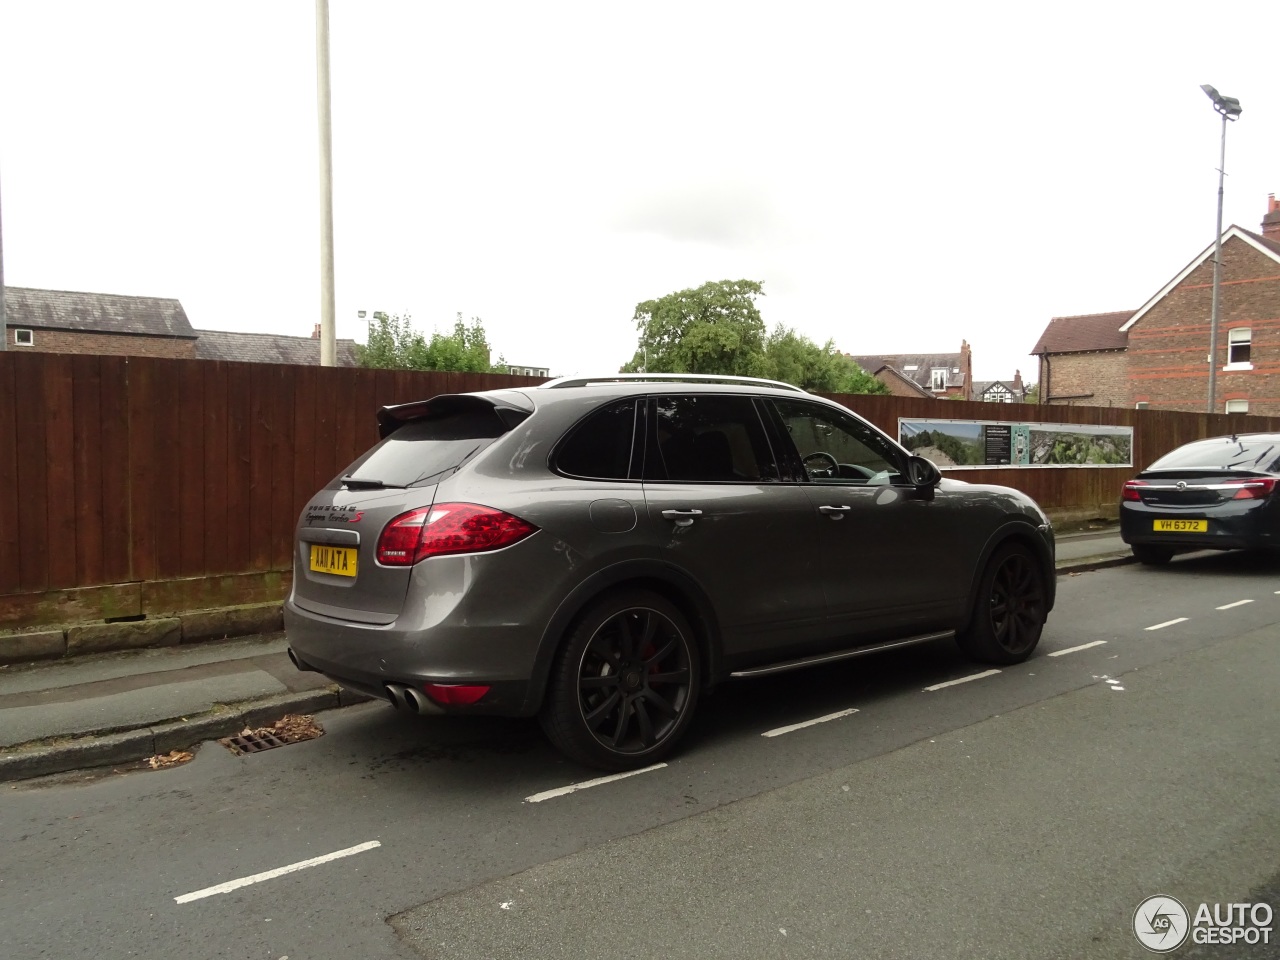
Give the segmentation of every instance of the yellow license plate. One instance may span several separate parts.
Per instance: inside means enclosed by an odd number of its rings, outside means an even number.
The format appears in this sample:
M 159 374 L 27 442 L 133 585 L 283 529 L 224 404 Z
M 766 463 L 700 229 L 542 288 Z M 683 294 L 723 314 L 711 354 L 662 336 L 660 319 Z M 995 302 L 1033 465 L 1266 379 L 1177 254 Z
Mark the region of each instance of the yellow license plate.
M 342 576 L 353 577 L 357 576 L 357 565 L 358 549 L 312 544 L 310 548 L 310 569 L 314 571 Z
M 1154 523 L 1154 532 L 1197 532 L 1202 533 L 1207 532 L 1208 526 L 1207 520 L 1156 519 Z

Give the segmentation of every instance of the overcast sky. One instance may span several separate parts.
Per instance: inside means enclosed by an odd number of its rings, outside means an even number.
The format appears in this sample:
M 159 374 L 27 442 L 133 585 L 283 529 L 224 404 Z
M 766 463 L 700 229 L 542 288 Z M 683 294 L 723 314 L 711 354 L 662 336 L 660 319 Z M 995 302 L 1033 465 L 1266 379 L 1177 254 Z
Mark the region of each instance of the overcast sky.
M 450 328 L 456 312 L 481 318 L 498 356 L 565 374 L 616 370 L 636 349 L 635 304 L 714 279 L 763 280 L 762 316 L 854 354 L 953 351 L 968 338 L 978 380 L 1035 374 L 1028 353 L 1051 316 L 1137 308 L 1213 240 L 1220 122 L 1199 86 L 1206 82 L 1243 101 L 1243 118 L 1228 129 L 1225 221 L 1258 231 L 1269 193 L 1280 192 L 1280 84 L 1276 72 L 1276 2 L 938 3 L 743 2 L 615 3 L 330 0 L 338 335 L 364 339 L 358 309 L 408 313 L 423 330 Z M 0 1 L 0 182 L 5 280 L 9 285 L 179 297 L 195 327 L 308 335 L 319 318 L 319 246 L 314 4 L 310 0 Z

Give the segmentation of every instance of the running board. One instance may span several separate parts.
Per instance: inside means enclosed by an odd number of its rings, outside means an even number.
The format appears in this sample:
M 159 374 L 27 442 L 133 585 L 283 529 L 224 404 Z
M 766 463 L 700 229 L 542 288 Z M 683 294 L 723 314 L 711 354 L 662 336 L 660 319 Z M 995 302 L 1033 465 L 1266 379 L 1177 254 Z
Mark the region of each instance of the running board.
M 845 660 L 861 656 L 943 639 L 954 639 L 955 631 L 943 631 L 856 648 L 839 652 L 792 660 L 770 665 L 731 672 L 730 678 L 748 678 L 774 674 L 802 668 Z

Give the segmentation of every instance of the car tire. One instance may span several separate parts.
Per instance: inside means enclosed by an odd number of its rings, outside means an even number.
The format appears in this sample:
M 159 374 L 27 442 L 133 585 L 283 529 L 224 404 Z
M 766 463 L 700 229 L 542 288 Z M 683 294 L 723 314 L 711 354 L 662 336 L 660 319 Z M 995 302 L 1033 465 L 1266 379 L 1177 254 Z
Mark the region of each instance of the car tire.
M 1131 544 L 1132 552 L 1136 560 L 1145 565 L 1159 566 L 1169 563 L 1174 553 L 1172 548 L 1149 545 Z
M 976 601 L 968 626 L 957 634 L 957 641 L 963 652 L 975 660 L 1002 665 L 1016 664 L 1026 660 L 1038 644 L 1047 616 L 1047 593 L 1044 570 L 1039 560 L 1028 547 L 1020 543 L 1006 543 L 995 550 L 983 572 Z
M 614 771 L 633 769 L 653 763 L 669 753 L 688 727 L 696 705 L 701 679 L 701 665 L 696 637 L 686 618 L 668 600 L 650 591 L 631 589 L 610 593 L 589 606 L 566 634 L 552 669 L 547 694 L 538 719 L 551 743 L 570 758 L 587 766 Z

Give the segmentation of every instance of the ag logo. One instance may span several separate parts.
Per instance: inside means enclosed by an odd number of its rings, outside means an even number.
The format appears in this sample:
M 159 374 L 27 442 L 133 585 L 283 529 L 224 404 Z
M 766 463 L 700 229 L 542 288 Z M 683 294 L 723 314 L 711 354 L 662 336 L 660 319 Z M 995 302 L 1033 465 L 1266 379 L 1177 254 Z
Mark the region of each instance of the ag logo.
M 1135 935 L 1142 946 L 1155 953 L 1168 953 L 1177 949 L 1186 941 L 1189 930 L 1189 915 L 1182 903 L 1173 897 L 1158 895 L 1145 899 L 1137 908 L 1133 917 L 1133 928 Z

